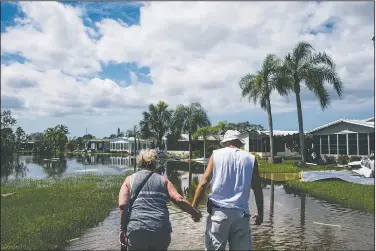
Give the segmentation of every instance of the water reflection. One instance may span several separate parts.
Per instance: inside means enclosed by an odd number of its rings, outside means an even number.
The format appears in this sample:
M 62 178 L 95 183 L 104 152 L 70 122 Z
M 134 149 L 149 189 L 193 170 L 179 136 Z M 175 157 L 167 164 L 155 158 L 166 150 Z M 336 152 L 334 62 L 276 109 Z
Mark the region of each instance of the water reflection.
M 5 184 L 9 179 L 16 179 L 25 178 L 27 175 L 28 169 L 24 162 L 20 161 L 20 159 L 12 156 L 8 158 L 4 157 L 1 158 L 1 184 Z
M 47 175 L 47 177 L 51 177 L 55 178 L 57 177 L 61 177 L 64 172 L 66 171 L 67 167 L 67 160 L 63 159 L 61 159 L 57 161 L 47 161 L 40 163 L 43 168 L 44 171 Z

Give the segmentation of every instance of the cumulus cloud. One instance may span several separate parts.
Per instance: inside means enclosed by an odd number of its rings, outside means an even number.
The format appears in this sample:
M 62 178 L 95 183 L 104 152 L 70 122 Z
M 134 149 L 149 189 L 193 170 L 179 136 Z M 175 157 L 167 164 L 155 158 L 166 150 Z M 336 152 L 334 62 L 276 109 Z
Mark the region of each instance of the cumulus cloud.
M 16 26 L 7 27 L 6 32 L 1 34 L 1 52 L 16 53 L 31 61 L 34 65 L 40 69 L 59 69 L 73 75 L 91 74 L 100 71 L 100 65 L 96 53 L 96 47 L 95 42 L 88 37 L 89 28 L 85 27 L 82 20 L 83 17 L 81 9 L 61 4 L 57 2 L 21 2 L 19 5 L 26 18 L 16 18 Z
M 240 97 L 238 82 L 243 75 L 258 71 L 267 52 L 282 57 L 293 48 L 298 41 L 309 41 L 317 51 L 326 51 L 335 60 L 338 71 L 343 81 L 346 95 L 340 100 L 335 99 L 331 109 L 335 110 L 358 101 L 366 106 L 371 104 L 368 98 L 351 94 L 353 90 L 373 91 L 373 45 L 371 39 L 374 28 L 374 15 L 373 4 L 369 2 L 350 2 L 345 4 L 336 2 L 145 2 L 140 10 L 140 23 L 131 25 L 107 15 L 89 27 L 84 24 L 93 9 L 92 5 L 73 6 L 55 2 L 25 2 L 18 4 L 26 17 L 16 19 L 16 24 L 7 28 L 1 35 L 1 53 L 16 53 L 28 60 L 23 64 L 15 62 L 1 66 L 2 94 L 10 103 L 19 104 L 28 115 L 50 115 L 61 116 L 75 114 L 89 114 L 141 113 L 148 103 L 164 100 L 173 106 L 198 100 L 212 114 L 226 114 L 240 112 L 251 108 L 260 109 Z M 102 70 L 101 64 L 135 62 L 140 67 L 149 67 L 152 84 L 142 84 L 136 74 L 130 73 L 130 85 L 125 86 L 119 81 L 97 77 Z M 296 112 L 294 96 L 287 98 L 272 94 L 273 113 Z M 319 103 L 303 88 L 303 105 L 305 109 L 315 109 Z M 118 3 L 110 8 L 118 8 L 122 3 Z M 100 8 L 101 4 L 96 4 L 94 8 Z M 10 100 L 23 100 L 18 103 Z

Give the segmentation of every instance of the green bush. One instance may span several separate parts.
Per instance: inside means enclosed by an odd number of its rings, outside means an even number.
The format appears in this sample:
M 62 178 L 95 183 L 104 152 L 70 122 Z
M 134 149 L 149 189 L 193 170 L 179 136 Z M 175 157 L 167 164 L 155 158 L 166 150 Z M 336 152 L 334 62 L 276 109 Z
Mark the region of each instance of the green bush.
M 338 155 L 337 162 L 337 163 L 343 165 L 347 165 L 349 161 L 350 158 L 346 155 L 340 155 L 339 157 Z
M 255 159 L 260 160 L 261 158 L 261 157 L 258 153 L 254 152 L 251 153 L 257 158 Z
M 323 158 L 324 156 L 325 164 L 335 164 L 336 162 L 336 158 L 334 156 L 330 156 L 324 155 Z
M 351 156 L 349 160 L 349 162 L 358 161 L 362 160 L 361 159 L 361 157 L 359 156 Z

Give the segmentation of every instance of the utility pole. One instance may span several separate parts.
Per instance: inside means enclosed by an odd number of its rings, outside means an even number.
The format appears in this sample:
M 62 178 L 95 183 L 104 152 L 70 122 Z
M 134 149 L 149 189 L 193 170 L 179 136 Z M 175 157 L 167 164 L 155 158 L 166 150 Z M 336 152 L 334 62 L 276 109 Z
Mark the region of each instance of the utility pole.
M 134 138 L 134 154 L 135 158 L 134 165 L 134 170 L 136 173 L 136 154 L 137 156 L 136 149 L 136 142 L 137 144 L 136 139 L 136 124 L 134 127 L 134 136 L 133 134 Z

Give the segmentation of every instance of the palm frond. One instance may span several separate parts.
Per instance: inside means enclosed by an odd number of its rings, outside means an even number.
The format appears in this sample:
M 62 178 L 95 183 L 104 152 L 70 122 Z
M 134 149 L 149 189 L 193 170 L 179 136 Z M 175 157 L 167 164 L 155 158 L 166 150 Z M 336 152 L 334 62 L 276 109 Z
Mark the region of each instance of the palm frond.
M 315 54 L 314 54 L 311 59 L 311 63 L 316 65 L 319 64 L 323 64 L 328 66 L 332 69 L 336 68 L 334 62 L 331 57 L 324 52 L 320 52 Z
M 311 67 L 307 73 L 307 77 L 305 79 L 307 88 L 315 93 L 320 102 L 321 107 L 323 110 L 330 106 L 330 96 L 324 86 L 325 82 L 332 84 L 340 97 L 342 93 L 342 83 L 337 75 L 338 74 L 329 67 L 322 66 L 320 67 Z
M 292 56 L 294 60 L 297 65 L 300 63 L 298 62 L 304 61 L 311 58 L 312 52 L 314 49 L 311 44 L 307 43 L 309 42 L 301 41 L 303 42 L 299 42 L 295 47 L 293 51 Z

